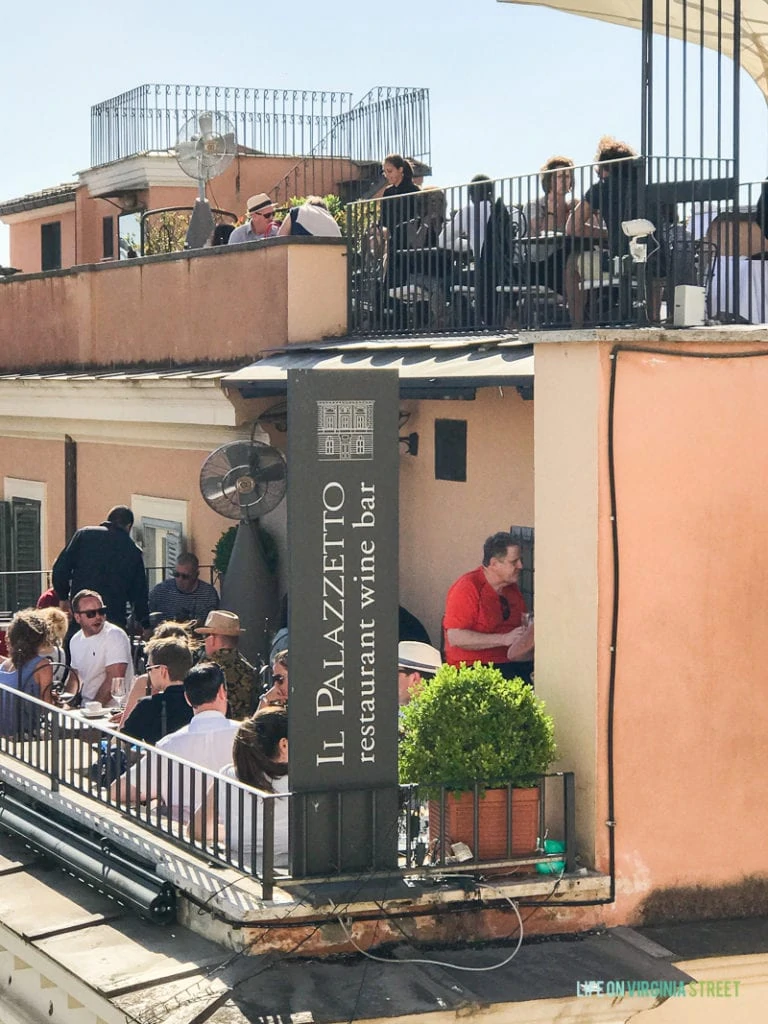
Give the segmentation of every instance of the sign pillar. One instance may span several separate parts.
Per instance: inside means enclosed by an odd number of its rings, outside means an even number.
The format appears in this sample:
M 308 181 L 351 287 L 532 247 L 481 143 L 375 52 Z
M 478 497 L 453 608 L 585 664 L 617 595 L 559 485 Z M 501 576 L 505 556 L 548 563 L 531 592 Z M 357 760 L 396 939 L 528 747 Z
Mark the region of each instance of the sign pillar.
M 397 864 L 397 667 L 399 446 L 398 441 L 399 381 L 397 371 L 343 371 L 295 370 L 288 373 L 288 550 L 290 664 L 289 722 L 290 787 L 293 793 L 291 820 L 291 872 L 295 877 L 392 868 Z

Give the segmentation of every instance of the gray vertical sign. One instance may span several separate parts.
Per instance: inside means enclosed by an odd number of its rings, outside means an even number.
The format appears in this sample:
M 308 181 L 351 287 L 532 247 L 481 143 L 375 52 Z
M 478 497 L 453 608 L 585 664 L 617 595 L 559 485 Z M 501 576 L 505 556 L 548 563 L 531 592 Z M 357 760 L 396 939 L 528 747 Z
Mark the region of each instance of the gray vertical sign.
M 397 710 L 398 516 L 399 453 L 398 438 L 399 381 L 397 371 L 351 371 L 295 370 L 288 373 L 288 549 L 290 668 L 289 725 L 290 787 L 295 794 L 291 818 L 291 871 L 296 876 L 394 867 L 397 859 Z

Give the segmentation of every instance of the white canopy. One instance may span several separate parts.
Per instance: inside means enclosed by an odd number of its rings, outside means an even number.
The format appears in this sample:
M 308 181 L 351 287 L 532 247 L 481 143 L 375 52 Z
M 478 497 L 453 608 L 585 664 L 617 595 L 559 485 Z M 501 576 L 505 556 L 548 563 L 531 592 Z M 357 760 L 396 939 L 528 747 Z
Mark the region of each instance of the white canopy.
M 741 65 L 754 80 L 768 100 L 768 0 L 741 0 Z M 497 0 L 503 3 L 518 3 L 549 8 L 620 25 L 642 29 L 642 0 L 533 0 Z M 665 5 L 657 1 L 654 7 L 654 32 L 663 35 L 667 33 L 667 12 L 669 17 L 669 36 L 683 40 L 683 12 L 687 7 L 687 41 L 697 45 L 700 41 L 701 7 L 694 3 L 687 4 L 682 0 L 670 0 L 668 13 Z M 709 2 L 704 5 L 703 26 L 704 32 L 703 45 L 733 58 L 733 5 L 718 18 L 718 3 Z

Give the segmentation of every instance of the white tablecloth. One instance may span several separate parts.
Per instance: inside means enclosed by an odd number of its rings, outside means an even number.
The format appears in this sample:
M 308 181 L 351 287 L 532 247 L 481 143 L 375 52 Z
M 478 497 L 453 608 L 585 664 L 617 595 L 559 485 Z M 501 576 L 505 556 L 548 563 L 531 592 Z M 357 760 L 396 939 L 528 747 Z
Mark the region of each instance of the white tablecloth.
M 739 315 L 752 323 L 768 323 L 768 261 L 739 258 L 738 275 Z M 709 292 L 709 315 L 715 317 L 720 313 L 734 313 L 736 308 L 734 297 L 733 266 L 734 261 L 732 257 L 720 257 L 714 261 L 714 270 Z

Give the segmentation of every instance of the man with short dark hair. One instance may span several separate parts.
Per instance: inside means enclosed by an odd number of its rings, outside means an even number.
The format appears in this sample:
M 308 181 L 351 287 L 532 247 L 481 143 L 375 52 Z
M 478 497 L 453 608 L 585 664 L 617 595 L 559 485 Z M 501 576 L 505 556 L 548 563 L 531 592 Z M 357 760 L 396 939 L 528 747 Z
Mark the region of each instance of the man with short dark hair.
M 249 716 L 256 709 L 257 693 L 257 675 L 253 667 L 238 650 L 239 639 L 242 631 L 239 618 L 235 613 L 222 610 L 210 611 L 203 627 L 198 627 L 195 632 L 205 637 L 205 647 L 204 662 L 213 662 L 222 668 L 226 679 L 229 699 L 229 715 L 235 719 L 242 719 Z
M 224 675 L 220 667 L 211 663 L 194 666 L 184 679 L 184 694 L 193 711 L 193 718 L 188 724 L 157 741 L 155 750 L 176 755 L 209 771 L 218 771 L 232 762 L 232 746 L 239 723 L 226 718 L 227 692 Z M 171 766 L 171 791 L 168 786 L 168 765 L 153 752 L 145 754 L 139 763 L 132 768 L 126 777 L 119 778 L 112 783 L 111 794 L 113 800 L 119 798 L 124 803 L 134 800 L 143 801 L 159 799 L 165 803 L 172 818 L 187 822 L 190 817 L 191 800 L 199 801 L 206 788 L 203 774 L 186 767 L 175 764 Z
M 519 676 L 530 683 L 533 664 L 534 624 L 523 624 L 526 607 L 518 582 L 523 565 L 519 543 L 507 532 L 499 532 L 486 539 L 484 546 L 482 565 L 459 578 L 448 591 L 444 621 L 446 662 L 451 665 L 472 664 L 476 661 L 493 664 L 508 678 Z
M 148 625 L 148 590 L 142 553 L 130 537 L 134 515 L 129 507 L 117 505 L 110 510 L 105 521 L 98 526 L 85 527 L 76 531 L 53 565 L 52 585 L 64 605 L 71 594 L 87 589 L 97 592 L 103 598 L 108 621 L 124 629 L 127 621 L 127 604 L 132 606 L 134 616 L 145 629 Z
M 130 642 L 124 630 L 106 620 L 106 610 L 101 594 L 89 589 L 83 589 L 76 593 L 72 600 L 74 624 L 80 628 L 72 637 L 70 642 L 71 664 L 80 679 L 83 701 L 99 700 L 104 706 L 111 701 L 111 683 L 114 678 L 125 678 L 128 691 L 133 678 L 133 669 Z
M 192 708 L 185 696 L 184 680 L 192 668 L 192 655 L 188 643 L 177 637 L 167 637 L 154 640 L 148 645 L 148 663 L 146 668 L 154 693 L 139 700 L 125 722 L 120 728 L 121 732 L 146 743 L 154 744 L 164 736 L 175 731 L 188 724 L 192 717 Z
M 199 563 L 197 557 L 191 552 L 185 552 L 178 557 L 172 577 L 156 585 L 149 594 L 149 613 L 158 613 L 166 620 L 173 620 L 182 622 L 193 621 L 197 624 L 204 622 L 209 612 L 219 608 L 219 595 L 212 585 L 199 579 Z

